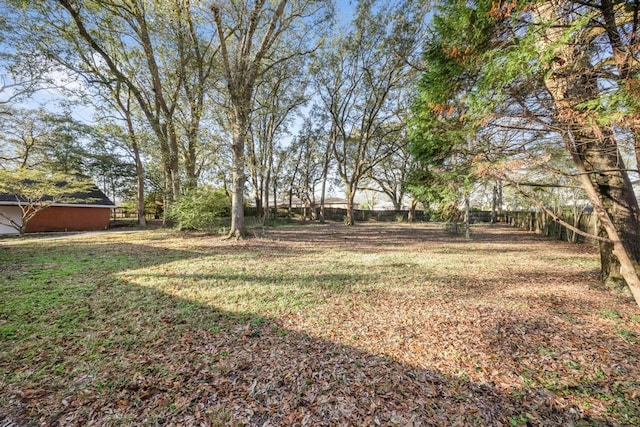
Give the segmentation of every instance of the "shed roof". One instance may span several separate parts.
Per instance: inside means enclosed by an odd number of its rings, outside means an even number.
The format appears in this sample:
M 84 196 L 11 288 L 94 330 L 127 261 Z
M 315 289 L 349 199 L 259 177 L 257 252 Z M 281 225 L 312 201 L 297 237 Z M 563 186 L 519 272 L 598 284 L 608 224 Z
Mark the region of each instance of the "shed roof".
M 96 185 L 94 187 L 86 191 L 73 193 L 69 194 L 69 198 L 75 199 L 71 201 L 62 203 L 56 203 L 53 205 L 71 205 L 69 206 L 77 205 L 101 207 L 115 207 L 115 205 Z M 0 204 L 6 205 L 11 204 L 17 204 L 20 202 L 26 202 L 25 199 L 14 194 L 0 193 Z M 52 199 L 45 196 L 43 199 L 45 201 Z

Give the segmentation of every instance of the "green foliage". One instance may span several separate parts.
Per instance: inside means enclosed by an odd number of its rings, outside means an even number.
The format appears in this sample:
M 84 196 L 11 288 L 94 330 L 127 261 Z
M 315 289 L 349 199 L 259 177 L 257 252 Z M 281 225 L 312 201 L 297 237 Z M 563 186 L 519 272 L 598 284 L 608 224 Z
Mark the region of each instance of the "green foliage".
M 214 190 L 209 187 L 198 187 L 190 190 L 177 201 L 171 208 L 169 216 L 176 221 L 181 229 L 200 230 L 211 231 L 216 227 L 216 220 L 229 214 L 231 206 L 231 197 L 222 189 L 218 189 Z
M 474 162 L 479 149 L 476 135 L 478 124 L 470 108 L 469 100 L 476 90 L 482 67 L 482 53 L 490 42 L 491 27 L 494 23 L 488 11 L 492 6 L 491 1 L 476 2 L 476 8 L 470 8 L 466 2 L 449 2 L 441 6 L 433 20 L 431 36 L 425 47 L 424 60 L 425 71 L 422 76 L 412 111 L 410 151 L 417 161 L 408 183 L 412 193 L 418 200 L 435 208 L 435 215 L 451 221 L 459 200 L 469 191 L 474 179 Z
M 411 127 L 411 150 L 418 162 L 409 183 L 415 197 L 424 202 L 444 208 L 453 203 L 479 178 L 488 176 L 504 162 L 515 158 L 516 153 L 505 144 L 506 138 L 519 138 L 514 133 L 490 127 L 497 122 L 502 125 L 531 129 L 530 136 L 535 143 L 526 145 L 529 159 L 550 157 L 546 164 L 556 164 L 555 156 L 567 156 L 562 145 L 558 151 L 536 132 L 541 124 L 524 120 L 540 112 L 537 98 L 527 99 L 533 87 L 541 81 L 548 64 L 554 60 L 554 46 L 546 47 L 540 43 L 540 27 L 524 25 L 532 18 L 527 14 L 528 2 L 497 2 L 489 0 L 466 1 L 456 0 L 439 5 L 431 25 L 432 31 L 424 51 L 424 71 L 414 103 Z M 584 20 L 579 21 L 563 30 L 559 43 L 565 43 L 576 28 L 585 25 Z M 515 125 L 514 116 L 522 114 L 524 124 Z M 554 24 L 543 23 L 542 27 Z

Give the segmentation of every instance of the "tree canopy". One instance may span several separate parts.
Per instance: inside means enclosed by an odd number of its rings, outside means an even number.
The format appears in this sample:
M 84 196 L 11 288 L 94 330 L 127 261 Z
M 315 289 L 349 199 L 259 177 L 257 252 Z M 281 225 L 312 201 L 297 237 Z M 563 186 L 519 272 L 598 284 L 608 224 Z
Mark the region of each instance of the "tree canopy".
M 477 176 L 490 176 L 504 180 L 518 188 L 536 179 L 539 186 L 561 177 L 564 182 L 580 184 L 599 218 L 606 238 L 600 238 L 602 253 L 615 255 L 603 258 L 603 264 L 622 263 L 620 273 L 640 303 L 640 290 L 638 278 L 640 213 L 629 173 L 637 174 L 637 168 L 628 169 L 624 154 L 629 149 L 636 151 L 636 95 L 633 91 L 638 69 L 635 46 L 638 6 L 620 2 L 577 2 L 571 1 L 533 2 L 454 1 L 441 4 L 433 21 L 433 35 L 425 50 L 425 70 L 415 106 L 414 152 L 427 166 L 451 164 L 457 153 L 456 147 L 471 143 L 481 155 L 474 158 Z M 612 274 L 616 269 L 605 265 L 603 269 Z

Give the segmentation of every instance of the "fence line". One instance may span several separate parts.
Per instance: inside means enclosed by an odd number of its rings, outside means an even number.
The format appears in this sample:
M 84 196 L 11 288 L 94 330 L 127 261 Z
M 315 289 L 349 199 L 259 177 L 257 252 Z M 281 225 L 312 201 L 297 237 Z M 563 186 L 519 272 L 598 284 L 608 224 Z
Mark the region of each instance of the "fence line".
M 574 242 L 590 242 L 595 243 L 596 241 L 580 235 L 554 220 L 550 215 L 543 211 L 536 212 L 528 211 L 503 211 L 499 217 L 499 221 L 515 227 L 559 240 Z M 586 233 L 598 235 L 598 225 L 597 216 L 591 212 L 578 212 L 568 209 L 557 214 L 562 220 Z M 354 209 L 354 216 L 357 221 L 366 221 L 394 222 L 408 221 L 409 210 L 370 210 Z M 344 208 L 325 208 L 325 219 L 335 221 L 342 221 L 347 212 Z M 492 216 L 490 211 L 471 211 L 471 222 L 490 222 Z M 429 221 L 429 215 L 421 210 L 415 210 L 413 220 L 418 221 Z M 115 218 L 136 218 L 135 213 L 118 209 L 115 213 Z M 293 208 L 292 213 L 301 216 L 307 215 L 311 218 L 311 209 Z M 246 215 L 256 215 L 255 208 L 246 208 Z M 153 219 L 153 214 L 146 213 L 147 219 Z M 285 214 L 283 210 L 279 209 L 279 213 Z
M 354 209 L 354 219 L 357 221 L 365 221 L 396 222 L 407 221 L 409 216 L 409 210 L 372 210 Z M 324 212 L 325 219 L 333 221 L 342 221 L 347 214 L 347 210 L 343 208 L 329 208 L 325 207 Z M 311 218 L 312 211 L 311 207 L 306 209 L 302 208 L 291 208 L 292 213 L 302 216 L 306 215 Z M 427 214 L 421 210 L 415 210 L 413 220 L 418 221 L 426 221 L 429 219 Z M 315 216 L 319 216 L 319 208 L 317 208 Z
M 509 225 L 513 226 L 542 235 L 560 240 L 572 242 L 590 242 L 595 243 L 595 240 L 585 238 L 564 226 L 553 219 L 550 215 L 543 211 L 538 212 L 524 211 L 507 211 L 502 213 L 501 220 Z M 584 232 L 597 235 L 598 233 L 598 225 L 597 216 L 591 212 L 577 212 L 566 210 L 556 214 L 562 220 Z

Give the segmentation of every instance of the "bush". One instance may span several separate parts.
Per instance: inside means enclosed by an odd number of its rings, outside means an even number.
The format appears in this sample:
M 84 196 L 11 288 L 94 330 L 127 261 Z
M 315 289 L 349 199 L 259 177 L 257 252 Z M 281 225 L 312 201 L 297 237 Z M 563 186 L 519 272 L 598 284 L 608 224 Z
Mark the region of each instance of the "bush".
M 216 228 L 216 219 L 229 215 L 231 207 L 231 199 L 227 193 L 222 189 L 218 189 L 214 190 L 208 187 L 197 187 L 189 191 L 179 199 L 176 203 L 172 205 L 169 215 L 178 225 L 180 229 L 212 231 Z

